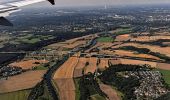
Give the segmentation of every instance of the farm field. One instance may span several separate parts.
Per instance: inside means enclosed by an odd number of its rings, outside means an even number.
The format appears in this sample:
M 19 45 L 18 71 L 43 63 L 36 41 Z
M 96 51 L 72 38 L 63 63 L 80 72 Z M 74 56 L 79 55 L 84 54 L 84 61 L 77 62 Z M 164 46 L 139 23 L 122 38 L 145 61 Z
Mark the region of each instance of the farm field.
M 42 64 L 48 63 L 48 61 L 42 60 L 27 60 L 23 61 L 16 62 L 9 64 L 10 66 L 21 67 L 23 69 L 32 69 L 33 67 L 40 66 Z
M 142 65 L 147 64 L 152 66 L 150 67 L 155 67 L 156 68 L 157 67 L 157 63 L 156 62 L 144 61 L 139 60 L 125 59 L 119 59 L 121 60 L 121 64 L 127 64 L 138 65 Z
M 59 94 L 59 98 L 62 100 L 75 100 L 75 89 L 73 77 L 74 73 L 73 74 L 74 70 L 74 69 L 78 62 L 78 58 L 76 57 L 70 57 L 55 73 L 53 78 L 56 85 L 57 85 Z
M 82 72 L 85 66 L 86 66 L 86 62 L 88 62 L 88 58 L 80 57 L 82 58 L 79 58 L 78 64 L 76 66 L 74 70 L 74 77 L 81 77 L 83 75 Z
M 129 34 L 125 34 L 123 35 L 118 35 L 115 40 L 116 42 L 125 41 L 129 40 L 130 39 L 130 35 Z
M 125 43 L 120 45 L 114 46 L 112 46 L 113 50 L 114 48 L 118 48 L 126 46 L 133 46 L 139 48 L 146 48 L 150 50 L 151 50 L 151 51 L 156 53 L 157 52 L 161 54 L 163 54 L 169 57 L 170 57 L 170 47 L 163 47 L 150 45 L 135 43 Z
M 78 62 L 78 58 L 76 57 L 70 57 L 60 68 L 56 71 L 54 75 L 54 79 L 57 79 L 60 78 L 58 79 L 63 78 L 73 78 L 73 75 L 74 69 Z
M 109 64 L 109 59 L 105 58 L 107 59 L 103 58 L 101 58 L 100 61 L 99 65 L 98 63 L 98 68 L 102 70 L 104 70 L 109 67 L 108 62 Z
M 12 92 L 25 89 L 29 89 L 33 87 L 39 82 L 43 79 L 42 78 L 46 71 L 40 70 L 42 71 L 28 71 L 18 75 L 9 77 L 7 80 L 0 80 L 0 85 L 1 83 L 0 88 L 0 93 L 3 93 Z
M 152 67 L 164 70 L 170 70 L 170 64 L 166 63 L 162 63 L 147 61 L 136 60 L 130 59 L 125 59 L 122 58 L 118 59 L 114 60 L 116 59 L 111 60 L 113 59 L 109 59 L 109 62 L 114 65 L 119 64 L 125 64 L 138 65 L 142 65 L 147 64 L 151 66 Z
M 131 33 L 132 31 L 132 29 L 130 28 L 121 28 L 123 29 L 118 29 L 113 33 L 119 35 Z
M 114 43 L 108 42 L 97 42 L 97 44 L 91 48 L 90 48 L 84 52 L 88 53 L 93 49 L 97 48 L 101 49 L 111 47 L 113 44 Z M 101 51 L 103 50 L 99 50 Z
M 111 86 L 103 84 L 99 84 L 101 90 L 107 95 L 109 100 L 121 100 L 117 93 Z
M 79 46 L 86 44 L 86 41 L 76 41 L 76 42 L 69 44 L 68 44 L 62 47 L 65 48 L 72 49 Z
M 64 52 L 62 51 L 68 51 L 75 48 L 76 47 L 78 47 L 84 44 L 85 44 L 92 39 L 98 36 L 96 35 L 98 34 L 92 34 L 94 35 L 89 35 L 76 38 L 75 38 L 61 42 L 55 43 L 47 46 L 44 48 L 53 49 L 57 50 L 57 52 L 60 51 Z
M 170 40 L 170 36 L 139 36 L 135 38 L 131 38 L 130 41 L 134 41 L 143 42 L 149 42 L 156 41 L 162 39 L 166 40 L 164 39 Z
M 143 54 L 139 53 L 141 54 L 130 51 L 122 50 L 114 50 L 114 54 L 116 54 L 122 56 L 136 57 L 142 58 L 146 58 L 151 59 L 160 60 L 160 58 L 147 54 Z
M 93 100 L 104 100 L 106 99 L 98 94 L 95 94 L 89 97 Z
M 165 81 L 168 85 L 170 88 L 170 70 L 157 69 L 155 69 L 161 72 Z
M 0 99 L 3 100 L 27 100 L 28 96 L 29 96 L 30 90 L 23 90 L 19 91 L 13 92 L 8 93 L 0 94 Z
M 94 73 L 97 68 L 97 64 L 96 66 L 97 62 L 97 58 L 93 57 L 91 58 L 89 58 L 88 62 L 89 60 L 89 64 L 85 67 L 85 74 L 90 73 L 88 72 Z
M 96 40 L 99 42 L 113 42 L 114 39 L 111 37 L 100 37 Z

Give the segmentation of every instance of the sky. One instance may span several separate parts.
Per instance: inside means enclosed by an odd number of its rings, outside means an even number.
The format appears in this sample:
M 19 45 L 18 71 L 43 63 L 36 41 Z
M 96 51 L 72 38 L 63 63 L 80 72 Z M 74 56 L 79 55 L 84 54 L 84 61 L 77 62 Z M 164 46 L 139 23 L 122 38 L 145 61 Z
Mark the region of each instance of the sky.
M 105 5 L 130 5 L 145 4 L 165 4 L 169 3 L 170 5 L 170 0 L 55 0 L 56 2 L 56 6 L 87 6 L 85 5 L 90 6 Z M 0 0 L 0 3 L 15 1 L 21 1 L 19 0 Z M 49 5 L 46 3 L 40 3 L 44 5 Z

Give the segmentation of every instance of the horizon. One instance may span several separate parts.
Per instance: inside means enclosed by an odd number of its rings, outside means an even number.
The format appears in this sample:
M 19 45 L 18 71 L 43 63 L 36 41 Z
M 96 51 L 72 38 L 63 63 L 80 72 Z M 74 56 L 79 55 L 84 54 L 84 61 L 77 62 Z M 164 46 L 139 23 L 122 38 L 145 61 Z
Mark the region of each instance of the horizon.
M 56 6 L 54 7 L 77 7 L 84 6 L 82 7 L 87 6 L 102 6 L 106 5 L 113 6 L 130 6 L 145 5 L 157 5 L 170 4 L 170 1 L 168 0 L 161 1 L 157 0 L 125 0 L 127 1 L 123 0 L 55 0 L 56 4 L 57 5 L 52 6 L 52 7 Z M 48 6 L 51 4 L 49 3 L 48 3 L 44 1 L 44 2 L 39 3 L 39 5 L 35 4 L 31 5 L 31 7 L 38 6 Z M 21 1 L 23 0 L 1 0 L 0 3 L 1 4 L 2 4 L 10 2 Z

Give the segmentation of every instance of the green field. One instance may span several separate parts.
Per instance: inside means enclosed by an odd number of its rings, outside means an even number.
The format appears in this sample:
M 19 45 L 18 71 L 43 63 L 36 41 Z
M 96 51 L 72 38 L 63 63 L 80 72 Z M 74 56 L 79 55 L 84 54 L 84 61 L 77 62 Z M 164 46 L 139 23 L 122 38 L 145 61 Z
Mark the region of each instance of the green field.
M 162 74 L 165 81 L 168 85 L 170 88 L 170 70 L 168 70 L 158 69 L 158 72 L 159 70 Z
M 124 94 L 120 91 L 114 86 L 113 87 L 112 85 L 113 91 L 114 89 L 119 97 L 120 98 L 124 98 Z
M 13 92 L 2 94 L 0 94 L 0 100 L 27 100 L 27 98 L 30 92 L 30 90 L 22 90 L 20 91 Z
M 39 42 L 43 40 L 47 40 L 55 38 L 51 35 L 44 35 L 46 36 L 42 35 L 37 35 L 29 34 L 25 34 L 23 35 L 18 36 L 20 37 L 16 37 L 16 40 L 15 38 L 14 43 L 24 43 L 33 44 Z
M 96 40 L 99 42 L 113 42 L 114 39 L 111 37 L 100 37 Z
M 119 35 L 131 33 L 132 31 L 132 29 L 130 28 L 123 28 L 125 29 L 120 29 L 116 32 L 114 33 L 118 35 Z
M 91 100 L 106 100 L 106 99 L 98 94 L 93 95 L 91 96 Z
M 38 97 L 38 99 L 36 100 L 52 100 L 52 98 L 50 94 L 49 93 L 48 89 L 46 85 L 44 85 L 44 92 L 42 96 Z
M 35 70 L 48 70 L 48 67 L 43 67 L 45 66 L 41 65 L 36 67 L 35 66 Z
M 76 89 L 75 93 L 76 91 L 76 100 L 79 100 L 80 96 L 79 86 L 79 82 L 80 78 L 75 78 L 74 81 Z

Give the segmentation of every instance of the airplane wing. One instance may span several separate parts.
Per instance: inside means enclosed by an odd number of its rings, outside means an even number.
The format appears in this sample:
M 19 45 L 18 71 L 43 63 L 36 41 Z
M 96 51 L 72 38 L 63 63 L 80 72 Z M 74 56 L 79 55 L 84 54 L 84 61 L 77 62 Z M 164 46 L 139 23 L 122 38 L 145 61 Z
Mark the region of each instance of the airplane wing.
M 22 1 L 13 2 L 4 4 L 0 4 L 0 25 L 11 26 L 12 26 L 12 22 L 11 24 L 10 21 L 8 21 L 5 17 L 10 15 L 12 13 L 21 10 L 18 8 L 25 6 L 36 3 L 44 1 L 48 1 L 46 0 L 20 0 Z M 54 0 L 48 0 L 53 6 L 55 4 Z

